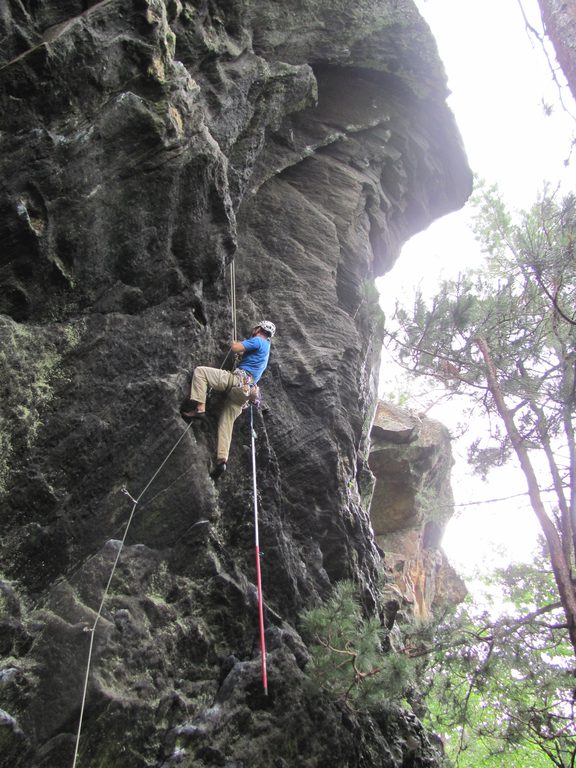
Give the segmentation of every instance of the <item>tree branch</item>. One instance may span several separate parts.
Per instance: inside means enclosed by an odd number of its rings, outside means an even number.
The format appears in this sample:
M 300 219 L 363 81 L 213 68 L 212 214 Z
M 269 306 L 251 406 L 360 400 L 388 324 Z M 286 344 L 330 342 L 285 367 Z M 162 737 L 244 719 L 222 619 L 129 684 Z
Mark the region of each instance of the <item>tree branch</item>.
M 561 540 L 554 524 L 547 514 L 542 499 L 537 477 L 523 440 L 507 407 L 498 380 L 497 372 L 486 340 L 478 335 L 476 342 L 485 361 L 487 383 L 515 452 L 527 482 L 531 505 L 546 539 L 556 582 L 568 625 L 568 630 L 573 650 L 576 655 L 576 596 L 572 583 L 570 562 L 566 562 Z

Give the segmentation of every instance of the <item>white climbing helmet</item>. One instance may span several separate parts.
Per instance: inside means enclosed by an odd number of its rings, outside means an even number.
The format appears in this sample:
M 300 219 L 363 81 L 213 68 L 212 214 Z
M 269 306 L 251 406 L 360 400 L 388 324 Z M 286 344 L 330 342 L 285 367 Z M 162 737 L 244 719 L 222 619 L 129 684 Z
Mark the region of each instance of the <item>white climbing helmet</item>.
M 264 332 L 270 335 L 270 337 L 274 336 L 275 332 L 276 332 L 276 328 L 275 324 L 270 321 L 266 320 L 262 320 L 257 323 L 257 327 L 261 328 Z

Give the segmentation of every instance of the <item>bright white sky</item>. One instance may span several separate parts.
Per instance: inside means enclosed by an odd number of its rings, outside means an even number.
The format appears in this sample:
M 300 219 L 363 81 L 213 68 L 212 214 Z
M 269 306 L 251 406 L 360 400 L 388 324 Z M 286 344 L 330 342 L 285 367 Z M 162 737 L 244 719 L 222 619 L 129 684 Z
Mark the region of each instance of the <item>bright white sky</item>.
M 530 207 L 546 181 L 569 187 L 574 170 L 564 166 L 576 124 L 559 106 L 558 92 L 541 48 L 528 36 L 517 0 L 416 0 L 436 39 L 452 93 L 449 102 L 458 123 L 472 170 L 490 183 L 497 182 L 507 202 L 513 208 Z M 536 540 L 537 525 L 524 498 L 503 503 L 459 507 L 445 534 L 443 544 L 451 563 L 465 576 L 477 569 L 486 571 L 487 564 L 502 565 L 511 561 L 529 558 Z M 432 286 L 439 276 L 449 277 L 482 259 L 468 226 L 469 214 L 466 208 L 439 221 L 407 243 L 394 270 L 379 281 L 384 311 L 390 314 L 395 299 L 412 296 L 415 286 L 414 275 L 422 286 Z M 452 477 L 457 504 L 502 497 L 525 491 L 521 479 L 516 483 L 508 470 L 490 476 L 486 484 L 468 474 L 465 458 L 467 439 L 454 446 L 456 462 Z M 427 414 L 453 428 L 462 417 L 453 406 L 432 408 Z M 405 374 L 393 383 L 392 364 L 384 361 L 382 392 L 400 391 Z M 521 0 L 526 14 L 534 28 L 542 29 L 536 0 Z M 541 100 L 554 107 L 553 117 L 545 116 Z M 568 89 L 562 93 L 569 108 L 576 114 Z

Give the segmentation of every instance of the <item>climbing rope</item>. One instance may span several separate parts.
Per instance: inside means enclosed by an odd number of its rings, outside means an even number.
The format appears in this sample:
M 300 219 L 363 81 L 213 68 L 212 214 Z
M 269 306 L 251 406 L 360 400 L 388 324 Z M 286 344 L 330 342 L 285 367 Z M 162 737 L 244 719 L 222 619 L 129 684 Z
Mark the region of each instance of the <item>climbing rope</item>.
M 232 340 L 237 341 L 237 320 L 236 297 L 236 282 L 235 263 L 233 260 L 230 264 L 230 300 L 231 308 L 232 330 Z M 229 357 L 233 352 L 229 348 L 219 368 L 223 369 Z M 210 396 L 212 392 L 212 387 L 210 387 L 208 391 L 208 396 Z
M 251 446 L 254 520 L 256 569 L 260 641 L 262 682 L 265 695 L 268 694 L 266 655 L 263 601 L 259 540 L 258 501 L 256 455 L 255 445 L 256 433 L 254 429 L 253 416 L 254 406 L 250 405 L 250 414 Z M 233 332 L 233 340 L 237 341 L 236 296 L 236 283 L 235 260 L 230 263 L 231 305 Z
M 230 290 L 231 302 L 232 327 L 233 331 L 233 341 L 237 341 L 237 317 L 236 294 L 236 281 L 235 260 L 232 260 L 230 264 L 230 282 L 231 286 Z
M 81 706 L 72 768 L 76 768 L 78 753 L 89 679 L 95 634 L 96 629 L 101 617 L 103 609 L 126 539 L 132 521 L 137 507 L 140 501 L 168 461 L 192 425 L 188 424 L 165 458 L 156 470 L 138 497 L 135 500 L 126 488 L 122 488 L 122 493 L 129 497 L 133 504 L 109 577 L 92 627 L 84 630 L 91 633 L 83 690 Z
M 138 505 L 145 494 L 191 427 L 189 423 L 187 427 L 183 432 L 136 499 L 129 492 L 125 486 L 121 492 L 129 497 L 133 504 L 100 604 L 92 627 L 84 630 L 90 633 L 90 640 L 76 740 L 72 768 L 76 768 L 91 666 L 95 634 L 116 569 L 125 544 L 127 535 Z M 262 678 L 265 694 L 267 695 L 266 651 L 265 646 L 263 604 L 260 563 L 256 470 L 255 433 L 253 425 L 253 408 L 251 407 L 252 459 L 256 558 L 256 566 L 260 630 L 260 643 L 262 662 Z M 234 259 L 230 265 L 230 292 L 233 335 L 233 340 L 237 341 L 236 271 Z M 220 367 L 223 368 L 230 353 L 230 349 Z
M 232 326 L 232 337 L 233 341 L 237 341 L 237 329 L 236 294 L 236 282 L 235 263 L 234 260 L 230 263 L 230 297 Z M 223 369 L 229 357 L 233 351 L 229 348 L 220 366 L 221 371 Z M 213 389 L 211 386 L 207 392 L 207 397 L 211 396 Z
M 254 406 L 250 406 L 250 413 L 251 445 L 252 460 L 253 492 L 255 543 L 256 570 L 259 618 L 261 661 L 261 667 L 262 681 L 265 695 L 268 695 L 266 655 L 263 601 L 260 560 L 259 539 L 258 512 L 257 480 L 256 465 L 256 456 L 255 443 L 256 435 L 253 424 L 253 414 Z

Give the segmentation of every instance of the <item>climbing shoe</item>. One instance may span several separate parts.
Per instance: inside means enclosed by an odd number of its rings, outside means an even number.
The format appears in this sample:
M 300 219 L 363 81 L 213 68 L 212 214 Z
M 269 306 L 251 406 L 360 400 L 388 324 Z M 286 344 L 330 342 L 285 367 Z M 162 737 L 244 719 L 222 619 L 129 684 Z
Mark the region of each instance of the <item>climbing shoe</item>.
M 189 423 L 195 421 L 202 421 L 206 419 L 206 412 L 199 412 L 195 410 L 190 412 L 180 411 L 181 416 L 185 422 Z
M 215 482 L 226 472 L 227 466 L 225 462 L 220 462 L 215 465 L 214 469 L 210 473 L 211 479 Z
M 188 423 L 192 422 L 194 420 L 201 420 L 205 418 L 205 412 L 198 412 L 197 407 L 198 403 L 190 399 L 185 399 L 180 406 L 180 414 L 184 421 Z

